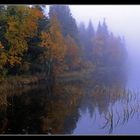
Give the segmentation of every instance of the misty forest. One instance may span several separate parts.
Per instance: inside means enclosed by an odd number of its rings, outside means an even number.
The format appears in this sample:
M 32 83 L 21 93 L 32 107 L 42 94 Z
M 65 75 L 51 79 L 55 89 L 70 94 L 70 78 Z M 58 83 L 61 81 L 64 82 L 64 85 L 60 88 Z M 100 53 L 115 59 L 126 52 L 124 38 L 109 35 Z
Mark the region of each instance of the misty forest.
M 72 14 L 70 6 L 66 5 L 1 5 L 0 8 L 0 134 L 44 134 L 48 135 L 63 134 L 69 134 L 73 135 L 82 134 L 89 134 L 93 135 L 100 134 L 140 134 L 139 124 L 140 124 L 140 101 L 138 88 L 134 88 L 135 82 L 138 84 L 138 80 L 136 80 L 132 74 L 129 62 L 130 58 L 125 35 L 118 35 L 111 30 L 105 17 L 99 20 L 96 27 L 94 21 L 90 19 L 85 23 L 84 21 L 78 22 L 74 14 Z M 117 25 L 121 24 L 121 20 Z

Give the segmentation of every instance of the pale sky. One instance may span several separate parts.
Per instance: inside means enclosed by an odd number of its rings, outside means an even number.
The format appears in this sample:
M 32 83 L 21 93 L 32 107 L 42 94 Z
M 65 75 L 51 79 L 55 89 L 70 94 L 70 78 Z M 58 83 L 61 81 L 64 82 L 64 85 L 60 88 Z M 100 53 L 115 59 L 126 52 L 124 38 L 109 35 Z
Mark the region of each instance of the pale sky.
M 74 18 L 76 19 L 77 23 L 81 23 L 79 22 L 82 21 L 87 25 L 87 24 L 90 18 L 91 19 L 95 29 L 97 26 L 99 21 L 101 21 L 102 22 L 104 18 L 106 18 L 106 22 L 110 31 L 111 31 L 116 35 L 120 35 L 125 37 L 126 45 L 126 47 L 128 51 L 129 61 L 129 65 L 128 70 L 132 71 L 132 73 L 136 73 L 135 80 L 136 78 L 136 81 L 139 81 L 138 85 L 140 85 L 140 81 L 140 80 L 137 80 L 139 78 L 140 79 L 140 5 L 70 5 L 71 12 Z
M 130 55 L 134 55 L 140 59 L 140 5 L 70 5 L 71 12 L 74 18 L 76 19 L 77 23 L 80 23 L 82 20 L 87 26 L 87 24 L 90 18 L 91 19 L 95 29 L 97 26 L 99 21 L 101 21 L 102 22 L 104 18 L 106 18 L 106 22 L 110 31 L 111 31 L 116 35 L 120 35 L 125 37 L 126 43 L 126 47 L 127 47 L 130 54 Z
M 127 41 L 130 39 L 134 39 L 133 40 L 134 41 L 140 41 L 140 5 L 70 5 L 71 12 L 74 18 L 76 19 L 77 23 L 80 23 L 80 21 L 84 21 L 84 23 L 88 24 L 89 19 L 91 19 L 95 28 L 98 24 L 99 20 L 100 21 L 102 22 L 104 17 L 106 18 L 106 22 L 108 26 L 109 30 L 110 30 L 117 35 L 124 35 Z
M 126 41 L 126 46 L 128 50 L 130 58 L 134 61 L 133 62 L 136 60 L 140 60 L 140 9 L 140 5 L 69 5 L 71 12 L 76 21 L 78 25 L 82 20 L 87 26 L 87 24 L 90 18 L 91 19 L 94 27 L 96 29 L 97 26 L 99 21 L 101 21 L 102 22 L 105 17 L 106 21 L 109 31 L 111 31 L 116 35 L 124 36 Z M 139 62 L 139 68 L 140 66 L 140 61 Z
M 69 5 L 72 15 L 76 20 L 77 24 L 78 24 L 82 21 L 87 25 L 89 21 L 89 19 L 91 19 L 94 27 L 96 30 L 99 21 L 101 21 L 102 22 L 105 17 L 106 21 L 109 31 L 113 32 L 116 35 L 124 36 L 125 38 L 126 46 L 128 53 L 129 59 L 128 63 L 128 68 L 127 68 L 130 72 L 132 76 L 132 80 L 129 80 L 130 81 L 137 81 L 137 85 L 139 88 L 140 84 L 140 5 Z M 131 75 L 130 78 L 131 79 Z

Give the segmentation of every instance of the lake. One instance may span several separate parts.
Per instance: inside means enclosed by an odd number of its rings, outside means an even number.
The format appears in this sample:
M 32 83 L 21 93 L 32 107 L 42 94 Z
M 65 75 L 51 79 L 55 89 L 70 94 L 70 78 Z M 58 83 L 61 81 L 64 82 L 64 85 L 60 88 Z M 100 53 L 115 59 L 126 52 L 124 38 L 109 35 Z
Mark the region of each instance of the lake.
M 60 134 L 83 135 L 90 135 L 123 134 L 140 134 L 139 124 L 140 122 L 140 109 L 139 80 L 137 76 L 133 72 L 127 76 L 124 72 L 121 72 L 116 70 L 112 70 L 107 72 L 98 71 L 95 75 L 91 74 L 90 78 L 82 81 L 81 80 L 62 82 L 57 82 L 52 85 L 46 85 L 45 82 L 34 86 L 28 89 L 25 88 L 20 91 L 16 90 L 14 94 L 9 95 L 7 98 L 7 106 L 2 107 L 0 113 L 0 133 L 3 134 Z

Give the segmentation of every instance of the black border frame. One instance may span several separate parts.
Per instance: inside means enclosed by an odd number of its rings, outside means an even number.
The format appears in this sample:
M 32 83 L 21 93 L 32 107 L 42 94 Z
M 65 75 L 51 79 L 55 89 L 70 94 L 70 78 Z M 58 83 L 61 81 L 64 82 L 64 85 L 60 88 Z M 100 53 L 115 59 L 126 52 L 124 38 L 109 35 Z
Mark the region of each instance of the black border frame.
M 132 0 L 134 1 L 130 0 L 0 0 L 0 4 L 69 4 L 76 5 L 74 4 L 78 5 L 85 4 L 83 5 L 87 4 L 88 6 L 88 4 L 103 5 L 115 5 L 113 4 L 118 5 L 131 5 L 140 4 L 138 0 Z
M 133 0 L 133 2 L 129 0 L 0 0 L 0 4 L 4 5 L 7 4 L 11 5 L 12 4 L 44 4 L 48 5 L 55 4 L 62 4 L 79 5 L 91 5 L 89 4 L 94 5 L 140 5 L 140 3 L 137 2 L 140 2 L 140 1 L 136 0 Z M 103 136 L 134 136 L 132 135 L 51 135 L 54 136 L 75 136 L 73 137 L 78 136 L 78 137 L 81 136 L 96 136 L 94 137 Z M 18 135 L 14 134 L 10 135 L 6 134 L 4 135 L 0 135 L 0 136 L 4 137 L 2 136 L 49 136 L 47 135 L 40 135 L 42 134 L 36 135 Z M 140 135 L 133 135 L 136 136 L 140 136 Z

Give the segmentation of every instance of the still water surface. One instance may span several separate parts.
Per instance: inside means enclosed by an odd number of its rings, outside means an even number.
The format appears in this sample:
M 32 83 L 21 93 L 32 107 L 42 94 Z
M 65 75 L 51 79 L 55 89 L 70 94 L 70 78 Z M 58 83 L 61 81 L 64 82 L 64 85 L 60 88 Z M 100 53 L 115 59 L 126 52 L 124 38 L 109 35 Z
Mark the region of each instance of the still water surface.
M 140 134 L 140 112 L 139 83 L 140 79 L 133 73 L 131 73 L 132 75 L 127 76 L 119 72 L 114 71 L 110 71 L 107 73 L 98 73 L 94 78 L 91 74 L 91 78 L 81 81 L 73 81 L 65 83 L 63 82 L 58 82 L 51 86 L 47 86 L 42 83 L 28 90 L 24 89 L 23 88 L 19 95 L 19 91 L 15 91 L 15 95 L 7 97 L 8 105 L 0 110 L 0 133 L 3 134 L 71 134 L 75 135 L 80 134 L 90 134 L 94 135 L 99 134 Z

